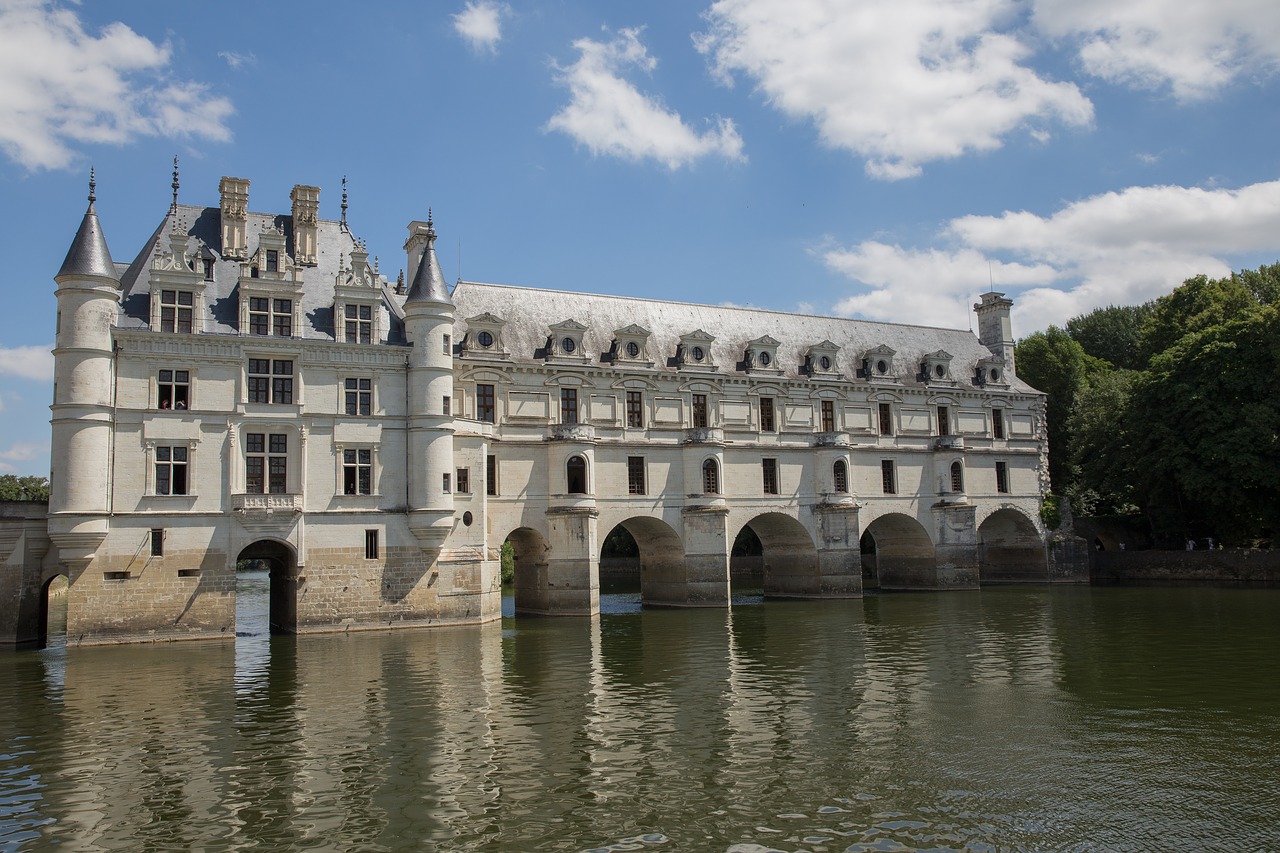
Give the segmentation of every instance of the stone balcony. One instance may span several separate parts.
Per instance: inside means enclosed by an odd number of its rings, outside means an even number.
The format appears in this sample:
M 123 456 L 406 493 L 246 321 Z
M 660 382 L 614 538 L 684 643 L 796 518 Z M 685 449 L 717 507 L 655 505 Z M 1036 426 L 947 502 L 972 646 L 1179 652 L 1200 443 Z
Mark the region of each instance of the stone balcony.
M 950 435 L 936 437 L 934 444 L 935 450 L 942 450 L 961 451 L 965 449 L 965 439 L 961 436 Z
M 847 447 L 852 445 L 852 440 L 850 436 L 847 432 L 839 431 L 816 432 L 813 437 L 813 446 L 818 447 Z
M 696 427 L 684 429 L 683 444 L 700 444 L 723 445 L 725 442 L 723 429 L 718 427 Z
M 271 535 L 285 537 L 303 511 L 303 499 L 301 494 L 254 494 L 242 493 L 231 495 L 231 509 L 246 529 L 258 535 Z
M 552 441 L 562 441 L 586 443 L 591 443 L 596 440 L 594 425 L 579 423 L 559 423 L 550 425 L 545 440 Z

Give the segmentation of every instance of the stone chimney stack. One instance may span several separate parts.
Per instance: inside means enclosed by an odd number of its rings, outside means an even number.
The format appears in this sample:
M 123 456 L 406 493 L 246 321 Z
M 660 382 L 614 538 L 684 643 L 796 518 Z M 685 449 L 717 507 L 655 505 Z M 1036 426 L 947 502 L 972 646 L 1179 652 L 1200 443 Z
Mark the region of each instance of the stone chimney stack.
M 992 291 L 981 295 L 980 302 L 973 306 L 978 319 L 979 342 L 1005 361 L 1005 372 L 1009 375 L 1015 375 L 1014 355 L 1015 341 L 1012 331 L 1010 312 L 1013 302 L 1001 293 Z
M 222 257 L 239 260 L 248 260 L 247 242 L 247 211 L 249 199 L 248 193 L 250 180 L 225 176 L 220 180 L 221 207 Z
M 320 188 L 313 186 L 295 185 L 291 193 L 292 208 L 294 252 L 295 264 L 306 266 L 313 266 L 317 264 L 317 235 Z
M 416 278 L 419 265 L 428 246 L 429 240 L 433 236 L 431 223 L 415 220 L 408 224 L 409 237 L 404 245 L 407 254 L 406 281 L 413 282 Z

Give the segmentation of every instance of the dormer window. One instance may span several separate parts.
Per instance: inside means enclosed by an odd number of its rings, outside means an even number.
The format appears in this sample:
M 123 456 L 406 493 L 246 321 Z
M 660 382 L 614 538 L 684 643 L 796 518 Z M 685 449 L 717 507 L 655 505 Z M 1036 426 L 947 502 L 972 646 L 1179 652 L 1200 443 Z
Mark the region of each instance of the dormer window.
M 505 358 L 507 354 L 503 345 L 502 334 L 506 321 L 496 315 L 486 312 L 466 319 L 467 332 L 461 337 L 459 355 L 465 357 L 469 354 L 482 356 L 487 358 L 500 357 Z
M 494 343 L 494 337 L 490 331 L 484 330 L 477 334 L 477 343 L 481 348 L 488 349 L 492 347 Z
M 547 356 L 551 358 L 559 357 L 579 361 L 586 361 L 589 357 L 583 344 L 584 336 L 589 327 L 570 319 L 549 327 L 550 335 Z
M 982 385 L 998 385 L 1007 386 L 1009 382 L 1004 360 L 996 357 L 979 360 L 975 370 L 975 384 Z
M 192 293 L 188 291 L 162 290 L 160 296 L 160 331 L 165 332 L 188 334 L 192 332 L 194 298 Z
M 372 328 L 373 306 L 363 304 L 345 304 L 344 309 L 344 335 L 346 343 L 354 343 L 369 344 L 372 340 Z
M 942 349 L 924 356 L 920 368 L 920 377 L 923 381 L 935 383 L 951 381 L 950 363 L 952 359 L 952 355 Z
M 777 365 L 777 349 L 780 345 L 780 342 L 767 335 L 749 342 L 744 357 L 746 370 L 759 370 L 774 373 L 780 373 L 781 369 Z
M 269 249 L 265 251 L 265 258 L 264 265 L 265 271 L 274 273 L 279 271 L 279 254 L 277 250 Z
M 561 339 L 561 348 L 564 353 L 571 354 L 575 351 L 577 345 L 575 340 L 571 337 L 565 337 Z
M 676 362 L 679 367 L 686 370 L 713 371 L 717 369 L 715 365 L 712 348 L 715 338 L 700 328 L 692 332 L 681 336 L 676 352 Z
M 293 301 L 285 299 L 271 299 L 264 297 L 250 297 L 248 301 L 249 330 L 251 335 L 292 337 Z
M 696 362 L 702 362 L 705 357 L 705 350 L 700 346 L 695 346 L 691 348 L 690 353 L 691 359 Z
M 807 371 L 810 375 L 834 377 L 837 375 L 837 355 L 840 348 L 828 339 L 810 347 L 806 359 Z
M 894 359 L 896 351 L 885 345 L 880 345 L 868 351 L 864 360 L 864 366 L 863 373 L 865 378 L 871 381 L 896 382 L 895 365 Z
M 640 363 L 646 366 L 652 365 L 648 358 L 648 341 L 650 334 L 649 330 L 636 324 L 631 324 L 625 327 L 614 331 L 613 362 L 620 362 Z
M 203 276 L 205 281 L 213 281 L 214 275 L 214 260 L 211 258 L 202 258 Z

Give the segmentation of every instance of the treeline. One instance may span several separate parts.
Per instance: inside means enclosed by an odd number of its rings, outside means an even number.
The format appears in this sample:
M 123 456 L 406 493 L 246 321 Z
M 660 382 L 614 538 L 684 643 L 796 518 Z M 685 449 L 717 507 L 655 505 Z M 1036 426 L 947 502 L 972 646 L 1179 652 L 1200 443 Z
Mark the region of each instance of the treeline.
M 47 478 L 36 476 L 21 476 L 10 474 L 2 474 L 0 478 L 0 500 L 7 501 L 47 501 L 49 497 L 49 482 Z
M 1165 546 L 1210 537 L 1234 545 L 1269 544 L 1280 522 L 1280 263 L 1218 279 L 1192 277 L 1168 295 L 1142 305 L 1101 308 L 1021 340 L 1015 350 L 1018 376 L 1048 395 L 1049 466 L 1053 492 L 1068 495 L 1076 514 L 1132 516 L 1147 526 L 1156 544 Z

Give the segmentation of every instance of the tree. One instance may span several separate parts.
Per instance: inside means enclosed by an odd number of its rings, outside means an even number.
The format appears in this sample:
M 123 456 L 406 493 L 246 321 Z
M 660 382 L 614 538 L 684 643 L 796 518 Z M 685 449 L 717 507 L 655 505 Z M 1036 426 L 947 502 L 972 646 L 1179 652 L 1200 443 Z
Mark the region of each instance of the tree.
M 1144 323 L 1141 333 L 1140 345 L 1145 363 L 1173 346 L 1185 336 L 1225 323 L 1232 318 L 1241 316 L 1258 306 L 1259 302 L 1241 277 L 1235 275 L 1222 279 L 1209 279 L 1202 274 L 1186 281 L 1172 292 L 1155 301 L 1151 314 Z M 1264 281 L 1254 282 L 1265 290 Z
M 38 501 L 47 502 L 49 498 L 49 481 L 47 477 L 33 476 L 19 476 L 11 474 L 0 475 L 0 500 L 11 501 Z
M 1141 331 L 1144 323 L 1153 311 L 1154 304 L 1149 302 L 1135 306 L 1111 306 L 1096 309 L 1086 314 L 1075 317 L 1067 322 L 1066 329 L 1070 336 L 1080 344 L 1087 355 L 1106 361 L 1116 369 L 1141 370 L 1145 365 L 1140 344 Z
M 1070 461 L 1075 477 L 1067 491 L 1075 511 L 1083 515 L 1104 515 L 1127 514 L 1135 511 L 1134 475 L 1129 427 L 1132 386 L 1139 375 L 1137 371 L 1119 370 L 1093 373 L 1078 395 L 1068 421 L 1071 436 Z
M 1050 479 L 1054 493 L 1064 494 L 1072 479 L 1070 463 L 1072 441 L 1068 418 L 1074 406 L 1076 397 L 1084 385 L 1086 374 L 1086 357 L 1083 348 L 1065 330 L 1051 325 L 1046 331 L 1033 334 L 1018 343 L 1015 354 L 1018 376 L 1047 395 L 1047 409 Z

